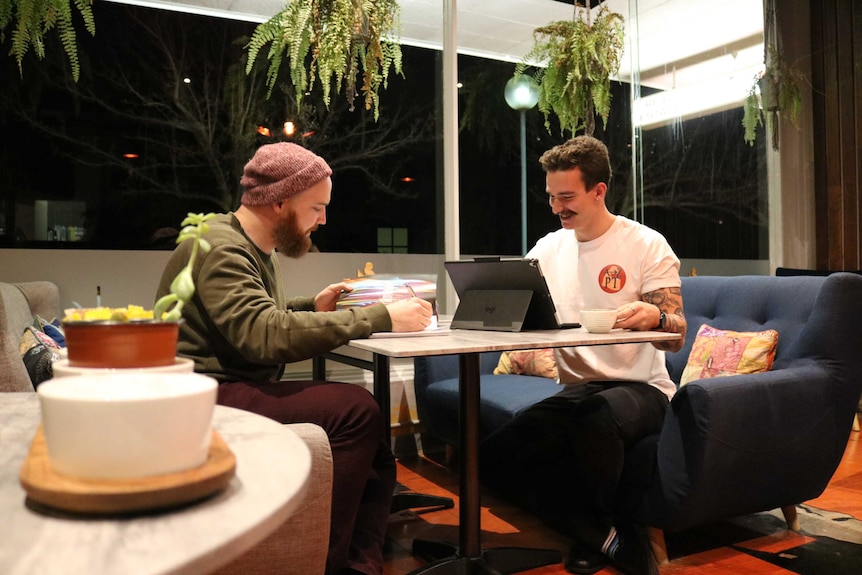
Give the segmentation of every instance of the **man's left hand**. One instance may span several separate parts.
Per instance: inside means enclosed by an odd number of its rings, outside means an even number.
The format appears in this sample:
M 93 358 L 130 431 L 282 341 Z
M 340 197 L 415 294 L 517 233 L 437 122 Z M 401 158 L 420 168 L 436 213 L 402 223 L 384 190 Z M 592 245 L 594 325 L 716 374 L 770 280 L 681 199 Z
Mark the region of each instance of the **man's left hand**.
M 342 293 L 349 293 L 354 289 L 345 282 L 332 284 L 323 289 L 314 299 L 315 311 L 335 311 L 337 302 Z
M 636 301 L 625 305 L 617 309 L 617 319 L 614 327 L 639 331 L 646 331 L 654 329 L 659 323 L 660 309 L 655 305 L 640 301 Z

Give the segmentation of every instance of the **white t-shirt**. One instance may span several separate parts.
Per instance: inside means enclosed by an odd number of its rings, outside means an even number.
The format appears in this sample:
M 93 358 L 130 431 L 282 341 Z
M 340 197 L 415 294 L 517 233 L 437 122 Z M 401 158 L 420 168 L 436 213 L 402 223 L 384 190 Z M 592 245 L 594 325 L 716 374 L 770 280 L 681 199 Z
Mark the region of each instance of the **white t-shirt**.
M 538 259 L 562 322 L 578 322 L 580 310 L 586 308 L 616 308 L 641 299 L 642 294 L 669 287 L 680 287 L 679 261 L 663 236 L 654 230 L 622 216 L 615 216 L 615 222 L 607 232 L 595 240 L 580 243 L 576 240 L 574 230 L 560 229 L 541 238 L 525 257 Z M 556 354 L 560 383 L 567 384 L 595 381 L 645 381 L 672 397 L 676 389 L 666 369 L 664 352 L 647 343 L 557 349 Z

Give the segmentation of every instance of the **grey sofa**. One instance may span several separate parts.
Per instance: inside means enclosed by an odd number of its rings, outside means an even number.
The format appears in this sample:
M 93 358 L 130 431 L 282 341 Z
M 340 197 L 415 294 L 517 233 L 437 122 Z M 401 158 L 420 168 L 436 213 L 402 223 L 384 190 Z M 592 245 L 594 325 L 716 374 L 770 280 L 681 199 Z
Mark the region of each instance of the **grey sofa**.
M 821 494 L 841 460 L 853 422 L 862 385 L 862 275 L 839 273 L 826 277 L 783 277 L 755 276 L 682 278 L 682 292 L 689 329 L 683 350 L 666 356 L 671 377 L 678 383 L 700 324 L 707 323 L 715 328 L 742 331 L 778 330 L 779 338 L 776 359 L 771 372 L 693 381 L 679 390 L 671 402 L 661 433 L 644 439 L 627 452 L 619 512 L 659 529 L 677 530 L 744 514 L 782 508 L 790 524 L 795 527 L 795 505 Z M 415 387 L 420 420 L 431 434 L 451 444 L 457 443 L 457 357 L 443 356 L 415 360 Z M 499 354 L 487 354 L 482 358 L 480 431 L 485 436 L 530 405 L 559 391 L 556 383 L 543 378 L 491 375 Z
M 329 539 L 332 480 L 332 457 L 328 438 L 324 430 L 317 425 L 302 423 L 288 426 L 308 444 L 312 457 L 308 494 L 298 510 L 271 535 L 229 564 L 217 571 L 217 575 L 244 575 L 252 573 L 259 575 L 323 575 Z M 59 289 L 52 283 L 42 281 L 14 284 L 0 282 L 0 391 L 35 391 L 19 354 L 18 344 L 24 329 L 32 323 L 34 313 L 48 319 L 60 316 Z
M 49 320 L 61 314 L 58 287 L 50 282 L 38 281 L 13 284 L 9 283 L 0 283 L 0 392 L 10 392 L 33 391 L 34 389 L 19 352 L 19 343 L 26 327 L 32 324 L 36 314 Z

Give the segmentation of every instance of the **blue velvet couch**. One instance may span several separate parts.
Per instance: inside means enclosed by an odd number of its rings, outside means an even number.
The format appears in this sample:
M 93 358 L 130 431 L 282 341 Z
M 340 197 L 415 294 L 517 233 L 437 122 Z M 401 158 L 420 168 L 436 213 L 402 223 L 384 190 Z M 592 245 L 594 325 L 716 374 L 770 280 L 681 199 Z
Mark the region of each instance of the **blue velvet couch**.
M 688 277 L 682 279 L 682 293 L 689 330 L 682 351 L 666 354 L 670 375 L 678 383 L 700 324 L 707 323 L 716 328 L 743 331 L 778 330 L 778 352 L 771 372 L 694 381 L 680 389 L 670 404 L 661 433 L 642 440 L 627 452 L 619 511 L 659 529 L 676 530 L 749 513 L 781 508 L 792 525 L 795 520 L 795 505 L 822 493 L 840 461 L 848 439 L 862 387 L 862 275 L 839 273 L 826 277 L 776 277 L 772 276 Z M 458 362 L 455 356 L 415 359 L 415 387 L 420 420 L 430 434 L 450 444 L 457 444 Z M 480 429 L 484 437 L 530 405 L 559 391 L 556 383 L 545 378 L 513 375 L 491 375 L 500 354 L 482 354 Z

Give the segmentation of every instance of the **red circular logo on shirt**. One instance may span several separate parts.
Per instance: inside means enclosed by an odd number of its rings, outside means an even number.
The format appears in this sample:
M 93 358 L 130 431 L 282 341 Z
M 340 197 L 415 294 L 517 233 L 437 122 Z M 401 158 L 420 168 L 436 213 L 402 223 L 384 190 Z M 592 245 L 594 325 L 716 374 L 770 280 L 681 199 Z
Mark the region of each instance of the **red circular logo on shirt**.
M 622 267 L 614 263 L 603 268 L 599 273 L 598 280 L 600 288 L 607 293 L 616 293 L 623 289 L 626 283 L 626 274 Z

